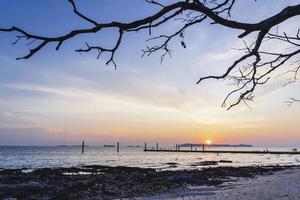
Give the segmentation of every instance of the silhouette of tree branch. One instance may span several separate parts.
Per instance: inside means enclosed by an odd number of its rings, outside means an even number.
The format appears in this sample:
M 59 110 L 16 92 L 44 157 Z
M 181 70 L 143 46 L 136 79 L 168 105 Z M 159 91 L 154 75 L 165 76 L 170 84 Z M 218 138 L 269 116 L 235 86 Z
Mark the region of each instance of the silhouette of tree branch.
M 86 47 L 75 50 L 76 52 L 83 53 L 93 51 L 97 51 L 99 57 L 104 53 L 108 53 L 111 55 L 105 64 L 113 64 L 116 69 L 115 55 L 121 44 L 125 34 L 132 32 L 138 32 L 142 30 L 148 30 L 149 35 L 152 35 L 152 29 L 159 27 L 171 20 L 174 20 L 181 24 L 181 28 L 171 34 L 167 34 L 151 37 L 148 41 L 156 40 L 162 43 L 155 46 L 148 46 L 142 50 L 143 55 L 150 55 L 156 52 L 161 52 L 161 62 L 166 55 L 171 55 L 172 50 L 169 47 L 170 42 L 175 38 L 180 38 L 183 49 L 187 47 L 184 38 L 185 30 L 208 19 L 213 24 L 218 24 L 224 27 L 241 30 L 242 32 L 238 37 L 243 38 L 255 32 L 257 36 L 254 40 L 253 44 L 249 45 L 245 43 L 244 54 L 232 63 L 222 75 L 212 75 L 200 78 L 197 84 L 209 79 L 227 79 L 232 80 L 237 87 L 226 96 L 222 104 L 223 107 L 231 108 L 242 102 L 246 103 L 253 100 L 255 90 L 257 86 L 265 84 L 268 81 L 275 70 L 284 65 L 300 53 L 300 29 L 295 36 L 289 36 L 285 32 L 281 35 L 277 33 L 270 33 L 271 29 L 289 19 L 300 15 L 300 4 L 286 7 L 276 14 L 256 23 L 248 23 L 232 20 L 230 19 L 235 0 L 185 0 L 166 5 L 157 0 L 146 0 L 147 3 L 158 6 L 160 10 L 153 14 L 144 18 L 127 22 L 114 21 L 107 23 L 99 22 L 87 16 L 79 11 L 74 0 L 68 0 L 76 15 L 91 25 L 91 27 L 82 29 L 80 28 L 72 30 L 68 33 L 52 37 L 32 34 L 18 27 L 13 26 L 10 28 L 0 28 L 0 32 L 14 32 L 18 33 L 16 41 L 12 43 L 14 45 L 23 39 L 28 41 L 28 46 L 32 46 L 27 54 L 16 59 L 28 59 L 40 51 L 46 46 L 51 43 L 56 44 L 56 50 L 60 49 L 61 45 L 65 42 L 81 35 L 100 32 L 106 29 L 114 29 L 118 31 L 118 37 L 112 48 L 109 48 L 85 43 Z M 261 45 L 267 41 L 279 41 L 293 46 L 293 51 L 289 50 L 286 52 L 276 52 L 261 50 Z M 290 83 L 297 80 L 297 74 L 299 70 L 299 65 L 292 70 L 287 70 L 294 73 L 293 78 Z M 227 103 L 233 96 L 235 100 L 227 106 Z M 300 62 L 294 61 L 294 64 Z
M 292 106 L 292 104 L 294 104 L 296 102 L 300 102 L 300 99 L 290 98 L 289 101 L 286 102 L 288 106 Z
M 71 4 L 73 8 L 74 13 L 75 13 L 80 17 L 85 20 L 95 25 L 96 26 L 99 24 L 95 21 L 87 17 L 78 11 L 75 4 L 74 0 L 68 0 Z

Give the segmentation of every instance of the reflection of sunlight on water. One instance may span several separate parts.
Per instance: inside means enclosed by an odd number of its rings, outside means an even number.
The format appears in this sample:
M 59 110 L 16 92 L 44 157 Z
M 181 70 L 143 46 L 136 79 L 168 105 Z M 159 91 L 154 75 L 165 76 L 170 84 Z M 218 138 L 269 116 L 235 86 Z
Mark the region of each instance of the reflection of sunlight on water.
M 80 147 L 0 147 L 0 168 L 28 168 L 51 167 L 65 167 L 81 165 L 99 165 L 122 166 L 142 167 L 173 170 L 186 169 L 194 169 L 204 167 L 196 164 L 207 161 L 218 161 L 223 160 L 228 161 L 232 161 L 232 163 L 224 162 L 214 166 L 238 166 L 261 165 L 271 165 L 300 164 L 300 155 L 284 155 L 262 154 L 226 154 L 204 153 L 182 153 L 176 152 L 172 153 L 154 152 L 143 152 L 142 148 L 121 148 L 120 153 L 116 153 L 114 148 L 94 147 L 86 147 L 86 152 L 82 155 Z M 290 149 L 274 149 L 270 148 L 269 150 L 278 151 L 290 151 Z M 227 148 L 227 150 L 239 150 L 239 148 Z M 242 150 L 254 150 L 250 148 L 242 148 Z M 263 149 L 254 149 L 257 150 L 265 150 Z

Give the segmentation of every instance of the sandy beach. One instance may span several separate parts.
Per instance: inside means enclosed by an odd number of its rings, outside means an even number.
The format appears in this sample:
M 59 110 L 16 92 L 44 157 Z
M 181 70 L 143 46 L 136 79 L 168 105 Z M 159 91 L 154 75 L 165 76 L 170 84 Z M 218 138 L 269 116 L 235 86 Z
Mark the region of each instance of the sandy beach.
M 217 167 L 200 170 L 158 171 L 154 169 L 126 167 L 114 167 L 95 165 L 67 168 L 42 168 L 31 171 L 27 169 L 0 169 L 0 199 L 104 199 L 108 200 L 113 199 L 157 200 L 168 199 L 178 200 L 187 199 L 264 199 L 300 199 L 300 194 L 298 188 L 300 181 L 300 168 L 289 166 L 269 166 L 261 167 L 257 166 L 243 167 Z
M 232 178 L 232 181 L 222 183 L 222 184 L 214 186 L 203 186 L 193 187 L 193 186 L 164 194 L 146 198 L 135 198 L 135 200 L 233 200 L 237 199 L 250 200 L 296 200 L 300 199 L 300 192 L 299 188 L 300 184 L 300 167 L 296 168 L 286 169 L 282 171 L 278 171 L 268 175 L 259 175 L 253 178 Z

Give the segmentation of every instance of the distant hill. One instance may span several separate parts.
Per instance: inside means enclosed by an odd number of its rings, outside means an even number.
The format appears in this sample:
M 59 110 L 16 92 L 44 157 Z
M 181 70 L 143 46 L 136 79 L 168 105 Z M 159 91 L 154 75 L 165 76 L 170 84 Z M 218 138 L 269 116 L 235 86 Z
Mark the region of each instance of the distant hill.
M 113 145 L 107 144 L 109 145 L 104 145 L 104 147 L 115 147 L 115 145 Z
M 133 148 L 137 148 L 142 146 L 139 145 L 129 145 L 126 147 Z
M 211 144 L 208 146 L 212 147 L 253 147 L 253 145 L 247 144 Z M 178 145 L 181 147 L 191 147 L 191 145 L 194 147 L 202 147 L 203 145 L 203 144 L 195 144 L 189 143 L 186 143 Z M 209 145 L 205 144 L 204 145 L 207 146 Z

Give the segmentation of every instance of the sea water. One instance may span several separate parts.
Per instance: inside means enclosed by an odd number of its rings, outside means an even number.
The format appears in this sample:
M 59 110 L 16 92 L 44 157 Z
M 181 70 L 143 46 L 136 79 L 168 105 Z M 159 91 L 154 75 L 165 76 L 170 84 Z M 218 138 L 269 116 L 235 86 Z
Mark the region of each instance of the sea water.
M 189 153 L 185 152 L 144 152 L 142 147 L 120 147 L 120 152 L 116 153 L 116 148 L 112 147 L 98 147 L 86 146 L 83 155 L 81 152 L 81 146 L 68 146 L 48 147 L 44 146 L 40 147 L 28 146 L 0 146 L 0 168 L 23 168 L 32 169 L 50 167 L 69 167 L 85 165 L 97 165 L 120 166 L 124 166 L 148 168 L 152 168 L 164 170 L 170 170 L 193 169 L 202 168 L 203 166 L 195 164 L 204 161 L 218 161 L 223 160 L 232 161 L 232 163 L 224 163 L 220 162 L 217 166 L 241 166 L 264 165 L 300 165 L 300 155 L 287 155 L 265 154 L 243 154 L 205 153 L 193 152 Z M 210 150 L 250 150 L 248 151 L 258 150 L 262 151 L 267 149 L 265 148 L 247 148 L 210 148 Z M 291 151 L 293 148 L 268 148 L 269 151 Z M 176 165 L 172 164 L 169 163 L 176 163 Z

